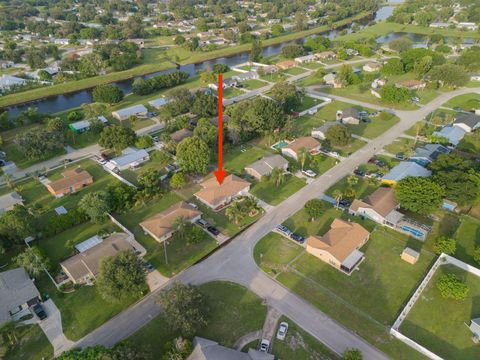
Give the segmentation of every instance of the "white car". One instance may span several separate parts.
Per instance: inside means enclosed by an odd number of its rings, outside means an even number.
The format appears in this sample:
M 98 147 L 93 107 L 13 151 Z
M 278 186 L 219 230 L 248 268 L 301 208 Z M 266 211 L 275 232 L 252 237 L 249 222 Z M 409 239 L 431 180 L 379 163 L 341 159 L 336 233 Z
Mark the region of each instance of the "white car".
M 266 339 L 262 339 L 260 346 L 260 347 L 259 351 L 262 352 L 267 353 L 269 349 L 270 343 L 270 341 Z
M 341 155 L 337 152 L 330 152 L 330 154 L 332 157 L 339 158 L 340 156 Z
M 288 323 L 286 322 L 281 322 L 279 328 L 277 332 L 276 338 L 279 340 L 285 340 L 286 335 L 288 330 Z
M 301 172 L 305 175 L 309 177 L 315 177 L 317 174 L 313 171 L 309 169 L 310 170 L 304 170 Z

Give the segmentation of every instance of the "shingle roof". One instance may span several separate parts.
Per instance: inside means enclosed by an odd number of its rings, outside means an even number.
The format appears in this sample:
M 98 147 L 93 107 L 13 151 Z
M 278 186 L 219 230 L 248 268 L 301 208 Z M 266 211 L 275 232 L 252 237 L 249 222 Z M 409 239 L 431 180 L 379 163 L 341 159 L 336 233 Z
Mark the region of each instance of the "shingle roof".
M 101 260 L 107 257 L 115 256 L 120 251 L 127 249 L 134 249 L 128 240 L 128 235 L 124 233 L 115 233 L 105 239 L 99 244 L 83 252 L 73 256 L 61 263 L 61 266 L 65 268 L 72 277 L 76 280 L 88 275 L 96 276 L 98 273 Z
M 14 310 L 20 306 L 37 297 L 40 297 L 40 294 L 32 281 L 27 274 L 24 268 L 23 267 L 1 272 L 0 275 L 0 325 L 5 322 L 9 321 L 11 317 L 10 318 L 9 310 Z
M 440 144 L 426 144 L 425 146 L 417 148 L 413 157 L 411 158 L 426 158 L 430 160 L 431 161 L 433 161 L 437 159 L 439 155 L 448 153 L 449 151 L 447 148 Z
M 457 113 L 455 117 L 454 125 L 455 124 L 465 124 L 471 128 L 477 126 L 480 121 L 480 116 L 477 115 L 473 113 Z
M 343 110 L 342 111 L 342 117 L 345 118 L 351 117 L 356 118 L 360 117 L 359 116 L 359 112 L 356 108 L 350 107 Z
M 241 191 L 249 187 L 250 183 L 246 181 L 235 175 L 231 174 L 225 178 L 221 185 L 220 185 L 215 177 L 213 177 L 203 182 L 201 185 L 203 189 L 194 194 L 194 195 L 212 205 L 218 205 L 222 203 L 226 199 L 237 194 Z
M 248 353 L 237 351 L 220 345 L 216 342 L 206 339 L 198 337 L 195 337 L 193 341 L 193 352 L 188 356 L 187 360 L 273 360 L 275 355 L 260 352 L 251 348 Z
M 465 130 L 457 126 L 447 125 L 449 126 L 444 126 L 440 131 L 436 132 L 433 133 L 434 136 L 442 137 L 448 139 L 449 143 L 456 146 L 462 140 L 466 133 Z
M 342 262 L 355 250 L 363 244 L 370 234 L 367 230 L 357 223 L 349 222 L 339 219 L 335 219 L 330 226 L 330 230 L 323 236 L 310 236 L 307 240 L 307 246 L 327 251 L 340 262 Z
M 383 176 L 382 180 L 388 180 L 399 181 L 405 178 L 410 176 L 417 177 L 427 177 L 431 175 L 431 172 L 423 167 L 414 162 L 404 161 L 399 164 L 391 169 L 389 173 Z
M 288 164 L 288 160 L 277 154 L 273 154 L 275 155 L 266 156 L 250 165 L 246 167 L 252 169 L 262 176 L 267 176 L 271 174 L 273 168 L 281 168 Z
M 194 133 L 190 130 L 185 128 L 174 132 L 175 133 L 170 134 L 171 139 L 176 142 L 180 142 L 186 138 L 191 137 L 193 134 Z
M 149 156 L 148 152 L 144 149 L 140 149 L 128 153 L 119 157 L 113 159 L 110 161 L 116 165 L 116 166 L 121 167 L 126 166 Z
M 77 169 L 67 170 L 62 173 L 63 178 L 56 181 L 52 181 L 48 186 L 54 191 L 57 192 L 75 185 L 86 181 L 93 180 L 92 176 L 85 170 L 79 168 L 75 168 Z
M 362 201 L 355 199 L 352 203 L 350 207 L 351 211 L 358 211 L 359 208 L 370 208 L 372 209 L 385 218 L 392 210 L 397 209 L 398 203 L 395 198 L 394 190 L 392 188 L 384 187 L 380 187 Z
M 141 113 L 145 113 L 148 112 L 147 108 L 143 105 L 139 104 L 140 105 L 136 105 L 122 109 L 117 110 L 112 113 L 113 114 L 117 114 L 119 117 L 124 118 Z
M 184 201 L 182 201 L 140 223 L 140 225 L 144 230 L 148 232 L 153 236 L 159 239 L 166 234 L 170 233 L 173 229 L 176 219 L 180 217 L 190 221 L 203 213 L 195 209 Z
M 291 149 L 296 153 L 301 149 L 306 147 L 307 151 L 311 150 L 319 146 L 320 146 L 320 142 L 319 142 L 315 139 L 312 137 L 301 137 L 296 139 L 292 142 L 283 148 L 284 149 Z

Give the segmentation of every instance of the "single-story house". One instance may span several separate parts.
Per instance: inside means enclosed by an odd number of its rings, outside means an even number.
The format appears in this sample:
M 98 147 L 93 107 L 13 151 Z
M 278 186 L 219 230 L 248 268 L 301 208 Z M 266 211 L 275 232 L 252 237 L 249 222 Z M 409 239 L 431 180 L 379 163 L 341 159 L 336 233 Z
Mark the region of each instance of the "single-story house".
M 279 68 L 275 65 L 269 65 L 261 67 L 261 68 L 264 74 L 273 74 L 278 72 L 279 70 Z
M 331 51 L 325 51 L 318 53 L 314 54 L 317 59 L 322 60 L 332 60 L 336 58 L 336 56 L 335 52 Z
M 352 203 L 349 209 L 350 214 L 367 218 L 379 224 L 394 227 L 403 216 L 402 214 L 397 211 L 399 204 L 395 198 L 394 189 L 387 187 L 380 187 L 369 196 L 362 200 L 355 199 Z
M 402 161 L 396 166 L 390 170 L 390 172 L 385 175 L 381 178 L 381 183 L 389 185 L 395 185 L 399 181 L 405 178 L 410 177 L 427 177 L 431 175 L 431 171 L 418 164 L 414 162 L 408 161 Z
M 401 88 L 405 88 L 411 90 L 422 90 L 426 87 L 426 83 L 424 81 L 412 79 L 413 80 L 404 80 L 396 83 L 396 86 Z
M 350 48 L 348 48 L 345 50 L 348 56 L 358 56 L 359 54 L 358 50 Z
M 420 253 L 408 247 L 406 247 L 403 251 L 401 255 L 401 259 L 413 265 L 414 264 L 417 262 L 420 256 Z
M 453 125 L 462 128 L 465 132 L 469 132 L 469 133 L 476 130 L 476 129 L 480 128 L 480 116 L 476 114 L 472 113 L 457 113 L 454 119 Z
M 317 139 L 324 140 L 326 139 L 326 133 L 329 128 L 333 126 L 338 124 L 338 122 L 332 121 L 328 122 L 326 122 L 321 126 L 317 128 L 315 128 L 311 131 L 311 135 L 312 137 Z
M 253 71 L 248 71 L 250 72 L 241 73 L 234 76 L 231 78 L 239 82 L 242 82 L 254 79 L 259 79 L 259 75 L 257 72 Z
M 309 63 L 313 62 L 317 60 L 315 56 L 316 55 L 307 55 L 303 56 L 297 57 L 294 59 L 297 64 L 300 64 Z
M 480 74 L 471 74 L 470 76 L 470 80 L 473 81 L 480 81 Z
M 241 196 L 245 196 L 249 194 L 250 187 L 250 183 L 235 175 L 231 174 L 225 178 L 220 185 L 215 177 L 209 178 L 199 185 L 203 188 L 193 195 L 203 203 L 215 210 L 219 210 L 226 206 L 234 199 Z
M 330 74 L 326 74 L 323 78 L 325 84 L 333 86 L 335 88 L 342 88 L 343 86 L 343 82 L 338 79 L 337 78 L 336 74 L 332 73 L 328 73 Z
M 149 105 L 157 109 L 159 109 L 168 104 L 169 100 L 163 97 L 161 97 L 156 99 L 155 99 L 148 102 Z
M 122 171 L 127 169 L 136 167 L 142 163 L 150 160 L 149 153 L 144 149 L 137 149 L 127 148 L 123 155 L 110 160 L 105 166 L 113 171 Z
M 337 120 L 344 124 L 358 125 L 360 122 L 360 113 L 356 108 L 350 107 L 345 109 L 337 111 L 336 116 Z
M 462 127 L 450 125 L 448 125 L 443 127 L 440 131 L 437 131 L 432 134 L 434 136 L 443 138 L 447 139 L 449 144 L 453 146 L 457 146 L 463 138 L 465 136 L 466 132 Z
M 144 117 L 148 114 L 148 110 L 144 105 L 140 104 L 139 105 L 135 105 L 130 107 L 118 110 L 112 112 L 112 116 L 118 120 L 121 121 L 127 120 L 130 116 Z
M 82 133 L 89 130 L 90 126 L 90 122 L 87 120 L 82 120 L 69 124 L 68 126 L 71 130 L 77 133 Z
M 363 65 L 363 71 L 368 72 L 376 72 L 380 71 L 381 67 L 381 65 L 375 62 L 368 62 L 367 64 Z
M 277 168 L 286 171 L 289 164 L 287 160 L 280 155 L 274 154 L 275 155 L 266 156 L 250 165 L 245 168 L 245 172 L 259 180 L 264 176 L 270 176 L 273 169 Z
M 276 64 L 276 66 L 282 70 L 284 70 L 292 68 L 296 66 L 296 62 L 293 60 L 284 60 L 286 61 L 282 61 Z
M 67 170 L 62 173 L 63 178 L 55 181 L 50 182 L 47 186 L 48 191 L 56 197 L 60 197 L 67 194 L 76 192 L 89 185 L 93 183 L 93 177 L 87 171 L 78 167 L 74 169 Z
M 464 29 L 472 31 L 477 31 L 479 27 L 478 26 L 476 23 L 472 22 L 460 22 L 456 24 L 457 28 Z
M 0 196 L 0 214 L 2 214 L 8 211 L 13 209 L 15 205 L 24 205 L 22 196 L 16 192 L 13 192 Z
M 429 27 L 434 28 L 448 28 L 451 24 L 447 22 L 433 22 L 429 24 Z
M 290 143 L 281 150 L 283 154 L 292 158 L 298 161 L 298 155 L 301 150 L 305 148 L 309 152 L 318 151 L 321 145 L 320 142 L 312 137 L 303 137 L 295 139 L 294 141 Z
M 322 236 L 308 236 L 306 243 L 306 251 L 314 256 L 344 272 L 350 274 L 364 258 L 364 254 L 359 249 L 368 241 L 370 234 L 367 230 L 360 225 L 354 222 L 348 222 L 337 218 L 332 223 L 328 232 Z
M 156 241 L 161 242 L 165 241 L 171 237 L 175 231 L 175 223 L 178 218 L 182 218 L 193 223 L 201 218 L 202 213 L 185 202 L 181 201 L 167 209 L 147 219 L 139 224 L 147 235 L 148 234 L 153 237 Z
M 134 251 L 134 249 L 128 240 L 129 235 L 122 233 L 115 233 L 98 242 L 91 244 L 94 246 L 87 246 L 85 250 L 69 258 L 61 263 L 60 265 L 63 271 L 74 284 L 89 284 L 98 274 L 102 259 L 109 257 L 116 256 L 119 251 L 126 250 L 130 250 Z
M 170 134 L 170 138 L 175 142 L 178 143 L 185 139 L 193 136 L 193 132 L 191 130 L 184 128 L 179 130 L 178 130 Z
M 2 272 L 0 272 L 0 326 L 12 320 L 14 315 L 22 315 L 22 311 L 29 309 L 32 306 L 40 302 L 41 300 L 40 294 L 35 285 L 28 275 L 24 268 L 20 267 Z
M 441 154 L 446 154 L 450 152 L 450 150 L 444 146 L 440 144 L 434 144 L 430 143 L 432 144 L 427 144 L 422 147 L 415 149 L 414 155 L 410 157 L 410 161 L 416 162 L 418 165 L 426 166 L 437 159 Z
M 17 86 L 22 86 L 26 84 L 27 84 L 27 80 L 15 76 L 7 75 L 4 75 L 0 76 L 0 90 L 4 90 L 2 91 L 8 90 L 12 87 Z
M 274 355 L 267 353 L 261 352 L 258 350 L 250 348 L 247 353 L 225 347 L 211 340 L 198 337 L 194 337 L 192 345 L 193 349 L 192 353 L 187 358 L 187 360 L 274 360 Z
M 470 325 L 468 325 L 470 331 L 472 332 L 473 336 L 472 335 L 474 342 L 478 343 L 479 341 L 480 343 L 480 318 L 473 318 L 475 319 L 471 319 Z

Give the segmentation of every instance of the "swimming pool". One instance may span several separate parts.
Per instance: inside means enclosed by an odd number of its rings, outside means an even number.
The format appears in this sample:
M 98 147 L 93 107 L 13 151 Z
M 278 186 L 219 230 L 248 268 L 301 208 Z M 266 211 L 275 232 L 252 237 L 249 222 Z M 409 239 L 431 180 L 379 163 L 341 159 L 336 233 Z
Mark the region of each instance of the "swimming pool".
M 418 230 L 408 226 L 401 226 L 400 229 L 406 232 L 411 234 L 415 237 L 419 238 L 423 238 L 425 235 L 424 233 Z
M 282 148 L 288 145 L 288 142 L 284 140 L 282 141 L 280 141 L 276 143 L 271 146 L 272 149 L 280 151 Z

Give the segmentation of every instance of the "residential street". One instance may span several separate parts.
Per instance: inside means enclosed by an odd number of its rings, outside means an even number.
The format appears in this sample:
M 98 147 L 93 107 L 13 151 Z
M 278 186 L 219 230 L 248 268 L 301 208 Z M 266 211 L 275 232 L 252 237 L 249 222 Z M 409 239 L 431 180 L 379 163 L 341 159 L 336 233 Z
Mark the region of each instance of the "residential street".
M 386 355 L 351 332 L 262 272 L 255 263 L 252 255 L 256 243 L 278 225 L 302 208 L 306 201 L 321 195 L 331 186 L 352 172 L 356 167 L 365 162 L 386 145 L 389 144 L 429 113 L 451 98 L 466 93 L 479 92 L 480 88 L 466 88 L 441 95 L 430 103 L 415 111 L 395 111 L 401 121 L 375 139 L 303 188 L 267 213 L 247 230 L 239 235 L 204 261 L 186 270 L 173 279 L 187 283 L 200 284 L 214 280 L 232 281 L 245 286 L 267 301 L 267 303 L 285 315 L 334 351 L 340 354 L 346 349 L 352 347 L 361 349 L 365 359 L 389 359 Z M 155 300 L 156 291 L 102 326 L 78 342 L 76 346 L 88 346 L 99 344 L 110 346 L 132 334 L 160 312 Z M 349 99 L 338 98 L 341 100 L 373 108 L 377 107 L 367 103 L 356 102 Z

